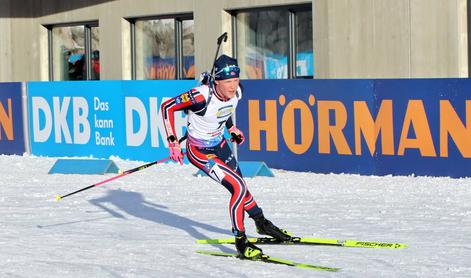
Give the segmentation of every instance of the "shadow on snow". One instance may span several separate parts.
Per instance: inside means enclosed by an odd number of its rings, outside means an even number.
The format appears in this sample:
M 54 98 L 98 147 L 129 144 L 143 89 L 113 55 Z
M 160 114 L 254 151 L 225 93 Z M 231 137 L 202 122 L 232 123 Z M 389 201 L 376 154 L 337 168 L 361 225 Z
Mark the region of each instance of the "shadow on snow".
M 92 204 L 104 210 L 114 217 L 125 219 L 127 218 L 123 213 L 149 221 L 183 230 L 195 239 L 207 239 L 209 238 L 202 233 L 196 228 L 203 229 L 209 231 L 224 234 L 232 235 L 229 231 L 207 224 L 202 223 L 179 215 L 168 211 L 168 207 L 147 201 L 143 198 L 142 194 L 119 189 L 117 190 L 109 190 L 106 196 L 90 200 L 88 201 Z M 221 245 L 213 245 L 216 247 L 225 252 L 234 250 Z M 115 206 L 119 210 L 114 210 L 105 205 L 108 203 Z

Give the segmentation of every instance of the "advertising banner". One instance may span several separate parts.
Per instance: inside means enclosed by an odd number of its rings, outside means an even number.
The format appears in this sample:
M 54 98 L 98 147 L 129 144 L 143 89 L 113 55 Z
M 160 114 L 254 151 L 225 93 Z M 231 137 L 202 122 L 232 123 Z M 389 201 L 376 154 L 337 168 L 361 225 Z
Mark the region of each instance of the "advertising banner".
M 354 138 L 354 124 L 348 111 L 352 111 L 355 99 L 371 109 L 374 109 L 373 88 L 373 82 L 369 80 L 278 80 L 252 81 L 244 80 L 243 85 L 245 89 L 243 98 L 237 109 L 237 126 L 244 131 L 247 139 L 246 143 L 238 148 L 239 160 L 258 160 L 265 161 L 269 167 L 300 171 L 312 171 L 324 173 L 337 172 L 356 172 L 369 173 L 374 172 L 374 163 L 372 155 L 352 155 L 355 145 L 351 143 Z
M 388 174 L 403 175 L 411 174 L 454 177 L 471 176 L 471 93 L 471 81 L 467 79 L 410 79 L 404 80 L 263 80 L 243 81 L 245 93 L 237 112 L 237 121 L 239 128 L 246 132 L 247 143 L 238 149 L 239 160 L 263 160 L 271 167 L 299 171 L 310 171 L 324 173 L 351 173 L 384 175 Z
M 394 134 L 393 141 L 390 135 L 380 137 L 377 144 L 382 146 L 383 150 L 378 149 L 376 174 L 419 175 L 461 177 L 471 177 L 471 79 L 416 79 L 398 80 L 392 79 L 390 80 L 375 80 L 375 86 L 376 104 L 383 107 L 383 114 L 392 120 L 393 125 L 383 124 L 381 131 L 386 134 Z M 381 142 L 383 137 L 385 141 Z
M 30 115 L 30 134 L 32 153 L 36 155 L 57 156 L 90 156 L 98 158 L 107 158 L 111 156 L 143 161 L 152 161 L 168 156 L 165 131 L 160 114 L 160 104 L 167 99 L 188 90 L 196 85 L 196 81 L 166 81 L 110 81 L 58 82 L 28 82 L 28 99 Z M 177 134 L 181 135 L 185 131 L 186 117 L 185 113 L 177 113 L 175 117 Z
M 471 81 L 467 79 L 439 79 L 333 80 L 243 80 L 244 94 L 237 110 L 237 125 L 246 135 L 246 143 L 238 147 L 239 161 L 265 161 L 269 167 L 289 170 L 325 173 L 352 173 L 378 175 L 420 175 L 462 177 L 471 176 Z M 30 120 L 30 136 L 32 153 L 36 155 L 59 156 L 87 156 L 106 158 L 113 155 L 134 160 L 151 161 L 167 156 L 165 133 L 160 115 L 160 104 L 168 98 L 188 90 L 196 85 L 196 81 L 101 81 L 71 82 L 28 82 L 28 100 Z M 2 117 L 2 144 L 12 132 L 14 115 L 21 117 L 21 111 L 15 112 L 12 98 L 11 113 L 8 99 L 2 98 L 0 110 Z M 185 130 L 186 116 L 183 112 L 175 116 L 177 133 L 180 137 Z
M 13 82 L 9 83 L 0 83 L 0 154 L 23 154 L 25 151 L 23 124 L 21 84 L 20 82 Z

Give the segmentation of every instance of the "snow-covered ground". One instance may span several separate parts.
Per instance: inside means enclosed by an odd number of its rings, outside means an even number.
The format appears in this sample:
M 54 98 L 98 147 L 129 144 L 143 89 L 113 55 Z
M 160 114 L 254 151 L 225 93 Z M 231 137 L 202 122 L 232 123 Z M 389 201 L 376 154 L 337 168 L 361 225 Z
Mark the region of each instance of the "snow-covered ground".
M 407 243 L 409 247 L 403 250 L 346 248 L 311 246 L 262 246 L 266 254 L 300 262 L 343 268 L 339 273 L 316 272 L 312 270 L 196 254 L 196 249 L 234 251 L 231 245 L 201 245 L 194 242 L 197 238 L 230 237 L 230 222 L 227 208 L 229 193 L 221 186 L 205 177 L 194 177 L 196 169 L 189 165 L 182 166 L 171 164 L 158 165 L 66 198 L 58 202 L 53 198 L 57 194 L 66 194 L 114 175 L 48 175 L 49 170 L 57 159 L 31 156 L 0 156 L 0 277 L 314 277 L 471 277 L 471 179 L 460 179 L 417 177 L 383 177 L 348 175 L 327 175 L 274 170 L 276 178 L 258 177 L 246 180 L 251 191 L 269 219 L 297 235 L 334 238 Z M 138 166 L 141 162 L 113 159 L 124 170 Z M 246 219 L 248 235 L 256 236 L 252 219 Z

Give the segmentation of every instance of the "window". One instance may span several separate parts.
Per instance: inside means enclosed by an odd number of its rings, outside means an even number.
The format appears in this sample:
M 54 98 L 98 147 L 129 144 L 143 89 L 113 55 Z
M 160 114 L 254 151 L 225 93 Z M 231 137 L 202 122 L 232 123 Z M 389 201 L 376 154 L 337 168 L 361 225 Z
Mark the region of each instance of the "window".
M 233 18 L 236 31 L 235 42 L 236 55 L 241 68 L 241 77 L 251 79 L 275 79 L 298 78 L 312 78 L 314 70 L 312 30 L 312 13 L 310 5 L 297 8 L 285 8 L 259 9 L 235 12 Z
M 182 28 L 183 28 L 182 32 L 183 54 L 183 66 L 182 73 L 184 79 L 195 79 L 195 72 L 194 39 L 194 20 L 183 20 L 182 23 Z
M 92 80 L 100 80 L 100 60 L 99 39 L 99 28 L 96 26 L 90 28 L 91 34 L 91 65 L 90 72 L 91 70 L 90 76 Z
M 188 16 L 186 17 L 147 19 L 136 19 L 131 21 L 132 61 L 132 71 L 133 79 L 195 79 L 194 58 L 194 21 Z
M 100 80 L 100 74 L 99 26 L 94 23 L 88 24 L 69 26 L 49 26 L 49 79 L 54 81 L 65 80 Z
M 312 20 L 312 11 L 301 11 L 293 13 L 293 16 L 295 20 L 295 57 L 296 61 L 295 63 L 296 73 L 295 77 L 302 78 L 312 78 L 314 74 L 314 59 L 313 55 Z

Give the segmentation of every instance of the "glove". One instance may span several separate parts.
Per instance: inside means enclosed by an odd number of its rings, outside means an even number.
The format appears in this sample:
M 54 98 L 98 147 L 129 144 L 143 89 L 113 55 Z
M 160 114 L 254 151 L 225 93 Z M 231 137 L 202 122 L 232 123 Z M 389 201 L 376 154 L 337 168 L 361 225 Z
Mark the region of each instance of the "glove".
M 245 137 L 242 131 L 241 131 L 234 125 L 228 130 L 231 136 L 231 142 L 235 142 L 239 145 L 243 143 L 245 141 Z
M 199 83 L 203 85 L 207 85 L 209 82 L 209 80 L 210 76 L 208 72 L 203 72 L 202 74 L 201 72 L 199 79 Z
M 169 147 L 170 157 L 173 161 L 178 162 L 182 165 L 183 165 L 183 156 L 180 145 L 177 140 L 173 142 L 169 142 Z

